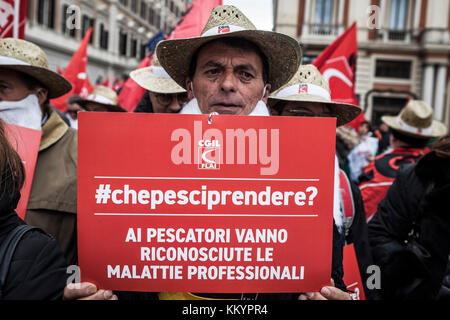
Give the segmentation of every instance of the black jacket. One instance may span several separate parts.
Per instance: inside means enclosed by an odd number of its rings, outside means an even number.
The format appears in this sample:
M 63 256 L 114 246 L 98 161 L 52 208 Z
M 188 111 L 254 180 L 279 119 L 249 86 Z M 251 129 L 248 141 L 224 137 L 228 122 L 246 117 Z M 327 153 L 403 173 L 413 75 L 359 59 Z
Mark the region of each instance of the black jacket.
M 67 277 L 65 259 L 56 241 L 52 238 L 38 231 L 33 230 L 25 234 L 17 246 L 11 262 L 9 270 L 4 287 L 2 289 L 2 299 L 9 300 L 39 300 L 62 299 L 64 289 Z M 5 191 L 0 197 L 0 243 L 1 245 L 10 232 L 16 227 L 25 223 L 13 210 L 16 206 L 18 198 L 12 200 Z
M 439 291 L 444 277 L 450 251 L 450 214 L 448 208 L 448 204 L 450 192 L 450 159 L 440 159 L 432 152 L 425 156 L 415 165 L 408 165 L 400 170 L 394 183 L 389 190 L 385 199 L 379 204 L 377 212 L 369 224 L 369 239 L 371 244 L 374 261 L 381 269 L 382 297 L 386 299 L 434 299 Z M 416 230 L 418 237 L 416 248 L 423 247 L 430 256 L 414 254 L 410 249 L 412 242 L 408 236 L 412 230 Z

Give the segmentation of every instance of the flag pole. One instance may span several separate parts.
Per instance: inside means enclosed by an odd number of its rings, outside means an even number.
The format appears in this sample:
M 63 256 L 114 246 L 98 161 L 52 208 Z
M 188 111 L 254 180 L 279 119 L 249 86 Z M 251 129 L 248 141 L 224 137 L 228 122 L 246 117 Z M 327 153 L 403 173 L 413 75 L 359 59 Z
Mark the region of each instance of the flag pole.
M 19 27 L 20 21 L 19 17 L 20 11 L 20 0 L 15 0 L 14 3 L 14 11 L 13 30 L 13 38 L 19 38 Z

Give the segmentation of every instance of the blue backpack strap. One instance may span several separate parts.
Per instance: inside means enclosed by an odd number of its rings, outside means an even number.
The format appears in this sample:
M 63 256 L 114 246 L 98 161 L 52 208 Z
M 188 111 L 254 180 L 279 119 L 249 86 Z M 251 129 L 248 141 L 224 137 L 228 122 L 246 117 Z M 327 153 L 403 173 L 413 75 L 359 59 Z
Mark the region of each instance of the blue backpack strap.
M 3 294 L 3 287 L 5 284 L 12 258 L 14 254 L 16 248 L 18 244 L 24 235 L 28 232 L 34 230 L 38 230 L 42 232 L 42 230 L 38 228 L 27 225 L 19 225 L 14 229 L 10 232 L 6 238 L 0 246 L 0 300 Z

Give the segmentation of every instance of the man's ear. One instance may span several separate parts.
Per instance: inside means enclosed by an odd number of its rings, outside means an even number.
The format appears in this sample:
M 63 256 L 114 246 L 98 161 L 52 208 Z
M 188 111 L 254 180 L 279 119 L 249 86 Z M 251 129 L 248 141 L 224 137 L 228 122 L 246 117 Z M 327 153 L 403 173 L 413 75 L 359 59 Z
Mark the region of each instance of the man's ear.
M 195 98 L 195 96 L 193 90 L 193 83 L 191 79 L 189 78 L 187 78 L 186 81 L 186 88 L 188 95 L 188 97 L 189 101 Z
M 270 94 L 271 89 L 271 85 L 270 84 L 266 84 L 265 87 L 263 96 L 261 100 L 266 104 L 268 103 L 268 99 Z
M 39 88 L 36 92 L 36 97 L 37 95 L 39 105 L 42 106 L 47 100 L 48 94 L 48 90 L 44 88 Z

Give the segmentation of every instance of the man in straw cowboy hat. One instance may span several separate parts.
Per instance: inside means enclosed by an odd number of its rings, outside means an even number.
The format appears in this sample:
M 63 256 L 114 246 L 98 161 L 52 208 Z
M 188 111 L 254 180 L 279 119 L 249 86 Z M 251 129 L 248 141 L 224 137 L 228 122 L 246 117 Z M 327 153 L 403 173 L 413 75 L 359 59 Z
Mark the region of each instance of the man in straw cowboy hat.
M 162 65 L 173 79 L 182 87 L 187 89 L 189 96 L 192 100 L 181 110 L 181 114 L 208 114 L 215 112 L 220 114 L 243 115 L 270 115 L 267 105 L 270 90 L 276 90 L 289 80 L 296 73 L 302 58 L 301 48 L 294 39 L 279 33 L 257 30 L 244 14 L 238 9 L 232 6 L 219 6 L 214 8 L 200 36 L 195 38 L 162 41 L 157 48 L 157 54 Z M 207 294 L 169 293 L 159 293 L 159 299 L 187 299 L 212 297 Z M 327 287 L 323 289 L 330 294 L 322 296 L 318 293 L 313 296 L 318 299 L 332 298 L 341 299 L 349 297 L 346 293 L 334 287 Z M 269 295 L 260 295 L 261 298 L 276 298 Z M 288 295 L 281 295 L 277 298 L 287 298 Z M 297 298 L 299 295 L 290 295 L 289 298 Z
M 28 224 L 39 227 L 56 238 L 64 253 L 68 264 L 74 264 L 76 260 L 76 223 L 77 201 L 77 131 L 69 127 L 49 104 L 49 100 L 63 95 L 71 90 L 71 84 L 63 77 L 49 69 L 46 55 L 41 48 L 28 41 L 10 38 L 0 39 L 0 117 L 7 122 L 42 131 L 40 146 L 29 198 L 25 220 Z
M 77 103 L 78 104 L 87 111 L 108 112 L 125 112 L 127 111 L 118 104 L 118 97 L 116 92 L 112 89 L 108 87 L 99 85 L 95 87 L 91 93 L 87 98 L 78 100 Z
M 129 74 L 133 80 L 147 91 L 134 111 L 134 112 L 161 113 L 178 113 L 181 109 L 188 101 L 187 91 L 178 85 L 161 66 L 155 53 L 152 60 L 151 66 L 133 71 Z
M 182 108 L 180 114 L 209 114 L 213 112 L 221 114 L 242 115 L 270 115 L 266 104 L 271 89 L 278 89 L 293 76 L 299 67 L 302 56 L 300 47 L 296 40 L 288 36 L 273 32 L 257 30 L 244 14 L 235 7 L 225 5 L 214 8 L 200 36 L 195 38 L 167 40 L 160 42 L 156 49 L 157 56 L 162 66 L 174 81 L 181 87 L 187 90 L 190 102 Z M 241 293 L 235 296 L 225 295 L 194 294 L 182 292 L 175 293 L 162 292 L 157 295 L 160 300 L 179 299 L 197 300 L 222 298 L 242 299 Z M 258 294 L 244 297 L 253 299 L 288 298 L 297 298 L 298 294 Z M 340 299 L 349 295 L 334 287 L 323 288 L 329 295 L 323 294 L 328 298 Z M 76 291 L 71 290 L 70 295 L 81 297 Z
M 358 116 L 362 110 L 358 107 L 350 104 L 332 102 L 329 86 L 317 68 L 313 65 L 302 65 L 291 80 L 269 96 L 269 105 L 274 114 L 285 116 L 316 117 L 337 117 L 337 127 L 342 126 L 350 122 Z M 354 243 L 360 270 L 364 270 L 361 274 L 364 284 L 368 274 L 364 272 L 372 262 L 368 240 L 368 235 L 361 195 L 356 185 L 351 183 L 343 171 L 339 169 L 338 161 L 336 158 L 335 179 L 334 210 L 333 214 L 335 227 L 333 235 L 333 262 L 332 275 L 337 286 L 345 287 L 344 283 L 337 283 L 341 280 L 339 275 L 343 272 L 341 262 L 344 241 L 348 243 Z M 342 202 L 342 196 L 347 196 L 352 203 L 353 212 L 346 212 L 351 218 L 345 219 Z M 375 298 L 374 294 L 365 287 L 366 297 Z M 300 298 L 304 300 L 311 299 L 311 295 L 301 295 Z M 339 194 L 341 189 L 348 190 L 348 194 Z
M 392 151 L 388 153 L 380 155 L 370 164 L 365 168 L 360 180 L 359 186 L 362 194 L 366 213 L 366 217 L 368 221 L 373 217 L 377 210 L 378 204 L 385 196 L 389 188 L 395 179 L 397 172 L 401 166 L 407 163 L 414 163 L 424 155 L 430 151 L 428 146 L 431 140 L 445 135 L 447 131 L 446 127 L 443 123 L 433 120 L 433 111 L 429 105 L 423 101 L 417 100 L 410 100 L 397 116 L 386 116 L 382 117 L 382 121 L 388 125 L 392 133 L 390 140 Z

